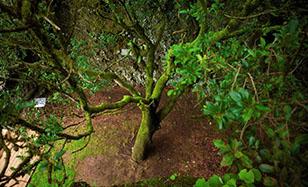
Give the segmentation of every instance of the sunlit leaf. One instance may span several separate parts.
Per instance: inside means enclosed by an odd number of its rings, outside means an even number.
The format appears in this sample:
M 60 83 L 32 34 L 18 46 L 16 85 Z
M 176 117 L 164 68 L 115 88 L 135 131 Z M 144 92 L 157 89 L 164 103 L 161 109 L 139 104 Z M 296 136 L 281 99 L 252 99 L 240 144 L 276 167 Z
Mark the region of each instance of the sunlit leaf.
M 239 174 L 239 178 L 244 181 L 244 182 L 248 184 L 252 184 L 253 183 L 255 179 L 254 178 L 254 173 L 250 170 L 251 171 L 247 171 L 247 169 L 242 169 L 244 170 L 241 170 Z

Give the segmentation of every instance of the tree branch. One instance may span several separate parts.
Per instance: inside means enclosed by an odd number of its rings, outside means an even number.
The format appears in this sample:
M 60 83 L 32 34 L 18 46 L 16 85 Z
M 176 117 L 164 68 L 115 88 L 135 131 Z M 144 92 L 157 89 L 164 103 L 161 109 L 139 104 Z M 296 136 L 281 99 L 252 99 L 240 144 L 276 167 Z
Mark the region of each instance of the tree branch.
M 159 121 L 162 121 L 171 111 L 175 105 L 179 97 L 184 93 L 184 89 L 182 89 L 175 95 L 170 96 L 168 101 L 167 104 L 158 111 L 157 114 Z
M 170 77 L 171 72 L 173 68 L 174 62 L 174 58 L 172 53 L 173 53 L 171 49 L 168 51 L 166 63 L 166 69 L 162 75 L 161 75 L 156 84 L 154 88 L 153 92 L 151 96 L 151 99 L 158 100 L 160 99 L 162 93 L 164 88 L 165 88 L 166 84 L 168 81 Z
M 122 99 L 116 102 L 112 103 L 103 103 L 99 105 L 95 106 L 89 106 L 85 107 L 85 110 L 91 113 L 97 113 L 102 112 L 106 110 L 110 110 L 122 108 L 128 104 L 133 102 L 134 103 L 139 103 L 141 101 L 147 102 L 141 97 L 133 97 L 125 95 L 124 95 Z
M 23 119 L 18 119 L 16 122 L 16 124 L 18 124 L 29 129 L 39 133 L 41 134 L 45 134 L 47 133 L 45 129 L 41 127 L 34 125 L 31 124 Z M 64 133 L 61 132 L 56 134 L 57 136 L 61 138 L 65 138 L 71 140 L 78 140 L 91 134 L 92 134 L 93 130 L 90 129 L 88 132 L 81 134 L 75 136 Z
M 4 46 L 19 47 L 23 49 L 31 49 L 29 50 L 35 49 L 32 44 L 23 41 L 19 41 L 15 39 L 14 40 L 0 39 L 0 46 Z
M 226 17 L 234 19 L 240 19 L 242 20 L 254 18 L 259 16 L 267 14 L 278 11 L 280 9 L 276 9 L 272 10 L 266 10 L 263 12 L 258 13 L 253 15 L 245 16 L 233 16 L 225 14 L 223 15 Z
M 27 31 L 28 29 L 32 27 L 32 25 L 25 25 L 27 26 L 22 26 L 14 28 L 6 29 L 0 29 L 0 33 L 5 33 L 20 32 Z

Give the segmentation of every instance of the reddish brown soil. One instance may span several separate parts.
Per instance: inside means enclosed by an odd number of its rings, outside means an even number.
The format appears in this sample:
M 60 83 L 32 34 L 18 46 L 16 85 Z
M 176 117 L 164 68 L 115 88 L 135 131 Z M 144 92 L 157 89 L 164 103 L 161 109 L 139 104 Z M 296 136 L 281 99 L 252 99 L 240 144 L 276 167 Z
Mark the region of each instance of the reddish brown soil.
M 105 155 L 90 156 L 78 162 L 76 170 L 77 174 L 76 181 L 84 181 L 90 184 L 98 186 L 106 186 L 142 180 L 147 178 L 156 177 L 169 176 L 175 173 L 182 175 L 198 176 L 208 177 L 214 174 L 219 174 L 223 173 L 223 169 L 219 167 L 220 157 L 217 153 L 217 149 L 213 147 L 212 140 L 221 137 L 221 136 L 207 121 L 200 113 L 200 109 L 193 98 L 192 94 L 185 94 L 178 102 L 174 109 L 164 121 L 161 125 L 162 128 L 154 135 L 152 147 L 146 160 L 138 164 L 129 159 L 133 142 L 140 120 L 140 112 L 138 108 L 133 105 L 126 106 L 122 111 L 115 114 L 102 115 L 95 117 L 93 121 L 95 130 L 95 133 L 105 133 L 109 131 L 115 131 L 114 136 L 108 139 L 107 146 L 116 146 L 115 151 L 107 151 Z M 112 90 L 101 92 L 91 98 L 92 103 L 98 103 L 102 101 L 111 100 L 113 101 L 119 99 L 123 95 L 123 91 L 118 88 L 113 88 Z

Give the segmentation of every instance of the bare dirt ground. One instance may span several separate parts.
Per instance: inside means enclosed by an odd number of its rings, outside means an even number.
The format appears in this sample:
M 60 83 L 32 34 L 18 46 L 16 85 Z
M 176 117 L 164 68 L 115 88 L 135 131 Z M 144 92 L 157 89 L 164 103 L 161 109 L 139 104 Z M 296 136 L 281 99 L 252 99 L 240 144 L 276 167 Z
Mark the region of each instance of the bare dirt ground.
M 196 106 L 195 100 L 192 94 L 186 94 L 179 100 L 174 109 L 164 121 L 161 125 L 161 129 L 154 134 L 152 147 L 146 160 L 138 164 L 134 162 L 130 159 L 130 154 L 141 117 L 139 109 L 133 105 L 126 106 L 124 109 L 113 114 L 101 115 L 94 118 L 93 122 L 95 130 L 94 136 L 103 136 L 108 134 L 108 138 L 101 141 L 99 144 L 105 144 L 101 147 L 106 147 L 107 150 L 101 155 L 88 156 L 83 160 L 77 161 L 76 174 L 76 181 L 85 181 L 92 186 L 108 186 L 132 182 L 154 177 L 158 177 L 169 176 L 175 173 L 182 175 L 209 177 L 214 174 L 222 174 L 224 169 L 220 167 L 219 163 L 221 159 L 212 143 L 213 139 L 220 138 L 222 135 L 215 130 L 214 126 L 210 125 L 200 112 L 200 106 Z M 117 87 L 107 91 L 101 92 L 91 97 L 91 102 L 98 104 L 102 101 L 113 101 L 121 98 L 125 92 Z M 96 149 L 100 149 L 99 145 Z

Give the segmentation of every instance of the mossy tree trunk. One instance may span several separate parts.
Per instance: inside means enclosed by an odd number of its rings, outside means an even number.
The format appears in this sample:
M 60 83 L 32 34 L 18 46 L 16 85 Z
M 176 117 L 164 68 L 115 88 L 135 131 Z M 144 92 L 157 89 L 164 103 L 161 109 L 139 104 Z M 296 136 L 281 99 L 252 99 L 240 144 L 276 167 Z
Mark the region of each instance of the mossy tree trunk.
M 136 161 L 140 161 L 145 159 L 149 146 L 152 141 L 152 137 L 155 132 L 159 127 L 159 121 L 156 114 L 156 107 L 152 105 L 149 106 L 145 105 L 141 105 L 140 108 L 142 113 L 142 117 L 138 132 L 135 141 L 134 145 L 132 149 L 132 159 Z

